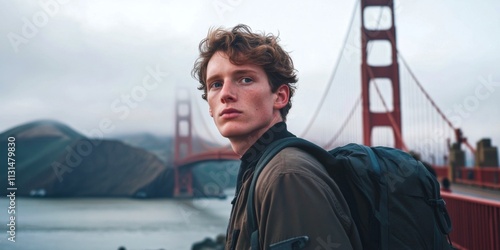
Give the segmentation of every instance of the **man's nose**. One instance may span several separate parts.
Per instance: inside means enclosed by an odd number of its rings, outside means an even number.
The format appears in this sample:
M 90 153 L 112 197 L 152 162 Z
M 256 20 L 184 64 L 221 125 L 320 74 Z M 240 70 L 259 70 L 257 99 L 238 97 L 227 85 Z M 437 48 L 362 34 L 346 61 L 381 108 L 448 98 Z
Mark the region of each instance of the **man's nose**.
M 233 82 L 229 80 L 225 80 L 221 90 L 221 101 L 222 103 L 233 102 L 237 100 L 237 91 L 236 87 L 237 87 Z

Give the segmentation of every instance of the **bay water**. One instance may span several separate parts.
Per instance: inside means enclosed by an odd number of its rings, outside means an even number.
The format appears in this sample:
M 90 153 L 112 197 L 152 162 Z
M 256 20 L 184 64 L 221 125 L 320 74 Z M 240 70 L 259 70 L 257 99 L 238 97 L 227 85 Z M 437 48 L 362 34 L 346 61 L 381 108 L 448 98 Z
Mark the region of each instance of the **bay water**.
M 118 198 L 66 198 L 62 199 L 44 198 L 32 198 L 16 197 L 15 214 L 9 214 L 9 201 L 6 197 L 0 198 L 0 222 L 3 226 L 0 235 L 0 250 L 87 250 L 92 249 L 101 250 L 115 250 L 122 246 L 129 250 L 155 250 L 159 249 L 170 250 L 189 250 L 194 242 L 201 241 L 207 237 L 213 238 L 225 232 L 231 208 L 230 201 L 232 194 L 228 194 L 228 198 L 222 199 L 140 199 Z M 8 241 L 10 216 L 15 216 L 15 242 Z

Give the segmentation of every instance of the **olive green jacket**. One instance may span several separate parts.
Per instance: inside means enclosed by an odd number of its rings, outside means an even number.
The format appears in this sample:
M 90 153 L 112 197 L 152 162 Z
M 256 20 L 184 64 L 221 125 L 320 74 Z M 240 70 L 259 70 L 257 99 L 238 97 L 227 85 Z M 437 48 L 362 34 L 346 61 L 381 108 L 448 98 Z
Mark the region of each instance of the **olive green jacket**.
M 294 237 L 307 236 L 309 240 L 305 249 L 362 249 L 361 242 L 347 204 L 337 186 L 320 163 L 310 155 L 297 148 L 286 148 L 276 155 L 263 170 L 258 179 L 255 192 L 254 201 L 259 230 L 260 249 L 272 249 L 268 246 L 282 242 Z M 247 222 L 247 196 L 253 173 L 252 169 L 242 175 L 239 193 L 235 199 L 229 223 L 225 249 L 250 249 L 250 234 Z

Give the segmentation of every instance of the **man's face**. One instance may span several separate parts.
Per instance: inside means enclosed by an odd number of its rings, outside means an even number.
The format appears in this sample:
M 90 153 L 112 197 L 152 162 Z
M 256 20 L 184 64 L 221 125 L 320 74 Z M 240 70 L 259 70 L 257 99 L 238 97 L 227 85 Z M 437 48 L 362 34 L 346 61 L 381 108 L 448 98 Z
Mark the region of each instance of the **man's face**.
M 230 139 L 239 139 L 258 138 L 266 131 L 277 122 L 282 121 L 279 110 L 283 107 L 280 100 L 284 98 L 280 93 L 281 89 L 275 93 L 272 93 L 267 75 L 262 67 L 251 64 L 235 65 L 230 62 L 226 54 L 221 52 L 216 52 L 212 57 L 207 66 L 207 99 L 209 106 L 211 115 L 221 135 Z

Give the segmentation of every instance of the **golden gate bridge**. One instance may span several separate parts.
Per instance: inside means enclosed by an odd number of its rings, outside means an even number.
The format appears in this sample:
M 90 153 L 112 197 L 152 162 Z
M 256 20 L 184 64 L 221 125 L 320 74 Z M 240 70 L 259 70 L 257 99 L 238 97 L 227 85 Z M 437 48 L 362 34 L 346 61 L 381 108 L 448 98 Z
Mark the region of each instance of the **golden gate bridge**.
M 487 139 L 480 140 L 475 148 L 467 139 L 466 132 L 454 125 L 423 87 L 397 47 L 394 3 L 390 0 L 362 0 L 352 15 L 348 33 L 344 41 L 344 45 L 317 107 L 312 113 L 312 118 L 299 136 L 311 140 L 328 149 L 354 142 L 370 146 L 383 145 L 417 153 L 423 161 L 429 162 L 435 170 L 439 179 L 447 178 L 453 183 L 459 183 L 492 189 L 500 190 L 500 172 L 497 148 L 491 145 L 491 141 Z M 450 237 L 457 249 L 500 249 L 500 201 L 489 200 L 454 193 L 442 192 L 454 226 Z M 177 95 L 176 104 L 174 166 L 174 197 L 191 197 L 195 195 L 192 170 L 198 162 L 239 160 L 238 156 L 227 146 L 208 145 L 201 140 L 197 141 L 200 152 L 195 152 L 193 145 L 194 134 L 196 130 L 193 122 L 192 103 L 188 90 L 181 90 Z M 466 168 L 466 156 L 474 156 L 474 168 Z M 216 141 L 205 123 L 201 122 L 197 126 L 204 126 L 210 137 Z M 500 200 L 500 194 L 496 196 Z

